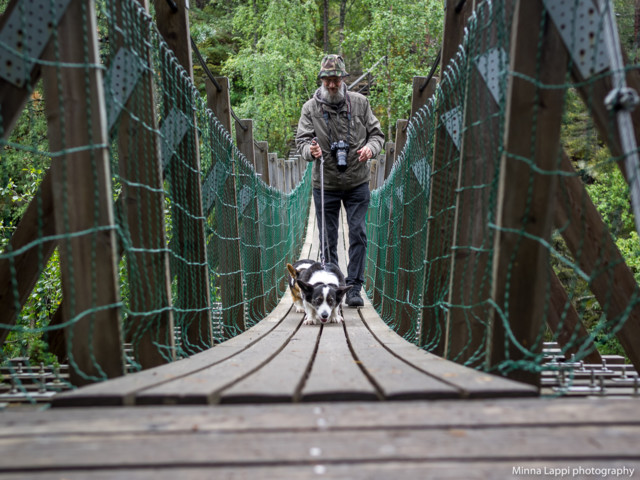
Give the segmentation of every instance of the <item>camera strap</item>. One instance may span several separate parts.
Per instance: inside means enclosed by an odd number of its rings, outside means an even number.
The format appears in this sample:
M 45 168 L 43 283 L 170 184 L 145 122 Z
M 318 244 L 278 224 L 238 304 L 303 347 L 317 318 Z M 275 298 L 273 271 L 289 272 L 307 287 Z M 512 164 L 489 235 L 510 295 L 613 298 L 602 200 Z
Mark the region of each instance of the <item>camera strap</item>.
M 350 136 L 351 114 L 351 103 L 348 92 L 346 92 L 346 97 L 345 101 L 347 106 L 347 138 L 346 140 L 348 144 L 350 141 Z M 323 117 L 325 121 L 328 130 L 329 142 L 330 145 L 334 143 L 331 127 L 329 121 L 329 114 L 325 109 L 324 104 L 318 102 L 322 111 Z M 341 112 L 336 112 L 336 115 L 339 119 L 339 113 Z

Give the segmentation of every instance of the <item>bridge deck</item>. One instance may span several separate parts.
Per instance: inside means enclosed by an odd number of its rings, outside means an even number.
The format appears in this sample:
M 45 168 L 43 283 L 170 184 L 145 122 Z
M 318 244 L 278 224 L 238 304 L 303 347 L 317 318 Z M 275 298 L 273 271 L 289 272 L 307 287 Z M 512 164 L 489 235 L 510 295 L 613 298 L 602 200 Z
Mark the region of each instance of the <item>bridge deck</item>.
M 398 337 L 384 325 L 369 304 L 360 310 L 345 308 L 345 326 L 301 326 L 301 314 L 293 314 L 288 296 L 267 319 L 238 337 L 190 359 L 61 395 L 55 403 L 70 406 L 39 411 L 10 408 L 0 414 L 0 480 L 65 478 L 69 480 L 260 479 L 299 480 L 318 478 L 364 480 L 435 478 L 496 479 L 547 476 L 581 478 L 603 477 L 588 468 L 627 468 L 621 476 L 640 473 L 640 412 L 638 399 L 562 399 L 512 398 L 533 395 L 531 388 L 469 370 L 423 352 Z M 171 406 L 167 403 L 197 403 L 255 402 L 243 405 Z M 511 396 L 463 401 L 450 399 Z M 290 404 L 265 404 L 270 401 L 297 402 Z M 128 408 L 113 405 L 152 404 Z
M 294 311 L 290 294 L 286 293 L 276 309 L 266 318 L 244 333 L 216 347 L 187 359 L 60 395 L 52 401 L 55 406 L 199 404 L 327 401 L 356 401 L 517 397 L 535 396 L 538 392 L 533 387 L 467 368 L 425 352 L 398 336 L 384 323 L 367 299 L 363 308 L 343 307 L 344 324 L 302 325 L 303 314 Z M 315 213 L 312 208 L 302 258 L 318 258 L 318 242 L 315 227 Z M 339 246 L 340 265 L 345 271 L 346 261 L 347 227 L 343 225 L 343 236 Z

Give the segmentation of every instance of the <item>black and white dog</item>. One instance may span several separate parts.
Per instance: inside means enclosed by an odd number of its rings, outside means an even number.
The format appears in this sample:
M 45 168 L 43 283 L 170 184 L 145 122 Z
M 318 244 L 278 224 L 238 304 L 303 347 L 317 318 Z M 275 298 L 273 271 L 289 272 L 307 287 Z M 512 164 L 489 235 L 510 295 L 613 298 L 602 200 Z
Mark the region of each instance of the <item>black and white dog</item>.
M 316 262 L 299 273 L 297 281 L 302 293 L 304 307 L 306 314 L 304 324 L 308 325 L 312 324 L 332 322 L 339 323 L 343 321 L 339 308 L 345 294 L 352 286 L 345 286 L 345 278 L 337 265 L 328 262 L 323 266 L 320 262 Z

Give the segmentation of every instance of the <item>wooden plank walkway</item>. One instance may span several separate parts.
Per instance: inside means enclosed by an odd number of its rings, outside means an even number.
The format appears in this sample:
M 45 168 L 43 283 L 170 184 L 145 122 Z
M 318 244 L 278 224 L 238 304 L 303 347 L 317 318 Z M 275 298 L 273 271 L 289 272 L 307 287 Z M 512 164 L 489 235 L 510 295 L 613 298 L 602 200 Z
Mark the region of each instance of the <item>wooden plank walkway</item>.
M 437 478 L 473 479 L 553 478 L 541 473 L 556 468 L 571 468 L 564 478 L 630 478 L 629 469 L 634 469 L 633 479 L 640 475 L 640 401 L 633 399 L 549 399 L 532 398 L 461 401 L 442 400 L 424 401 L 307 403 L 260 405 L 179 406 L 62 408 L 39 411 L 16 409 L 0 413 L 0 480 L 32 479 L 103 480 L 225 479 L 246 480 L 276 479 L 280 480 L 329 479 L 376 480 Z M 587 468 L 627 468 L 626 476 L 588 474 Z M 524 475 L 520 469 L 535 469 L 533 475 Z M 574 468 L 583 468 L 583 473 L 572 474 Z
M 30 408 L 9 408 L 0 413 L 0 479 L 143 480 L 187 479 L 282 480 L 328 479 L 375 480 L 436 478 L 457 479 L 510 479 L 519 477 L 626 478 L 640 475 L 640 399 L 577 398 L 565 399 L 517 398 L 536 394 L 531 388 L 473 371 L 429 355 L 397 336 L 379 319 L 368 302 L 362 309 L 344 308 L 345 325 L 301 326 L 302 315 L 293 313 L 288 293 L 282 303 L 264 320 L 237 338 L 186 360 L 61 395 L 54 404 L 68 407 L 37 410 Z
M 271 314 L 248 331 L 218 346 L 184 360 L 59 395 L 53 401 L 54 406 L 211 404 L 324 401 L 358 401 L 519 397 L 536 396 L 538 391 L 533 387 L 464 367 L 423 351 L 397 335 L 384 323 L 367 299 L 363 308 L 343 307 L 343 324 L 303 325 L 303 314 L 295 312 L 288 291 Z M 315 213 L 312 208 L 302 258 L 318 258 L 318 241 L 315 226 Z M 343 221 L 343 235 L 339 244 L 340 267 L 345 271 L 348 231 Z

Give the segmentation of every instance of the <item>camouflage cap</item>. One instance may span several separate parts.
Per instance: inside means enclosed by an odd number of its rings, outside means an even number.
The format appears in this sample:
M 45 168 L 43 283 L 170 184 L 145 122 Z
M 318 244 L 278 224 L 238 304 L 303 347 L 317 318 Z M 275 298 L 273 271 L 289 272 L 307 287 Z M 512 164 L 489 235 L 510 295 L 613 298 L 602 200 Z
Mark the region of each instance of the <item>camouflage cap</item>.
M 324 57 L 321 63 L 321 68 L 318 76 L 321 78 L 324 77 L 328 77 L 332 76 L 343 77 L 348 75 L 345 68 L 345 64 L 343 58 L 339 55 L 333 54 L 329 54 Z

